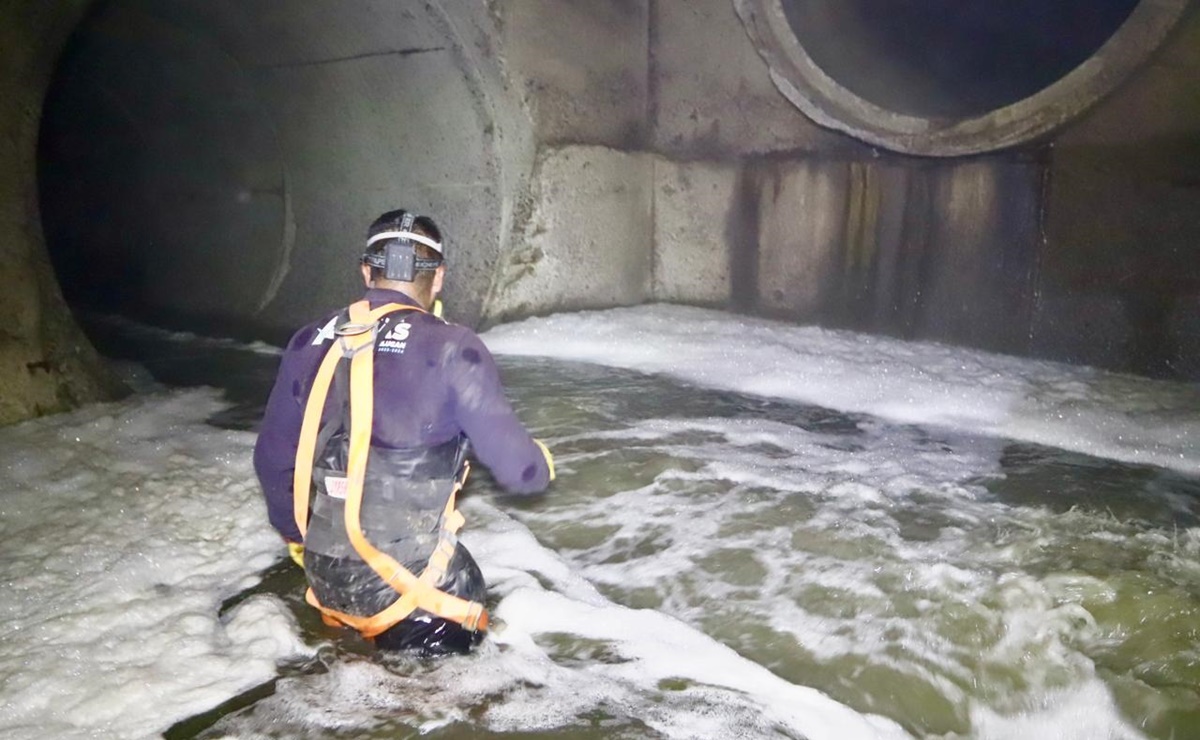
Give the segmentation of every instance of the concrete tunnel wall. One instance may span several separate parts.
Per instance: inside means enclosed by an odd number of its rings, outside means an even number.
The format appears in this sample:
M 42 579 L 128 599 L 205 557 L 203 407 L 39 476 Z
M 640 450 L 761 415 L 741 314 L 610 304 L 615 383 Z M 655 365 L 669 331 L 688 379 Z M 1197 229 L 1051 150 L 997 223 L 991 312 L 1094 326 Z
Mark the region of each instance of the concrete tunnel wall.
M 6 1 L 0 4 L 0 318 L 0 425 L 118 394 L 119 386 L 76 327 L 59 290 L 43 244 L 36 192 L 36 146 L 42 100 L 61 46 L 82 15 L 85 2 L 62 2 L 51 8 L 48 4 Z
M 966 159 L 921 159 L 894 153 L 814 123 L 797 109 L 795 86 L 756 23 L 751 0 L 496 0 L 492 2 L 226 2 L 119 0 L 95 4 L 49 86 L 60 49 L 88 3 L 6 1 L 0 21 L 13 38 L 1 81 L 22 107 L 2 104 L 6 171 L 4 248 L 31 266 L 23 274 L 6 268 L 5 285 L 38 287 L 9 299 L 17 308 L 38 306 L 45 328 L 2 339 L 4 422 L 61 408 L 107 393 L 93 357 L 72 327 L 48 273 L 39 225 L 44 222 L 64 284 L 77 300 L 106 273 L 128 292 L 117 301 L 182 325 L 226 327 L 275 339 L 314 312 L 342 302 L 356 291 L 352 266 L 368 219 L 400 203 L 428 212 L 446 225 L 453 255 L 449 300 L 456 320 L 479 324 L 553 311 L 665 300 L 726 307 L 785 318 L 1159 373 L 1200 377 L 1195 278 L 1195 139 L 1200 120 L 1191 83 L 1200 67 L 1196 13 L 1176 24 L 1185 2 L 1139 3 L 1162 10 L 1159 23 L 1102 48 L 1129 56 L 1128 74 L 1091 82 L 1088 95 L 1042 119 L 1044 126 L 1023 134 L 972 131 L 975 149 L 1022 146 Z M 1122 238 L 1087 229 L 1097 197 Z M 1135 187 L 1106 162 L 1114 146 L 1141 175 Z M 46 100 L 40 177 L 33 163 L 42 98 Z M 21 388 L 36 386 L 57 401 L 30 404 Z M 1128 199 L 1150 181 L 1169 197 Z M 76 366 L 56 359 L 64 346 L 80 347 Z M 1086 182 L 1087 197 L 1059 183 Z M 40 380 L 26 368 L 55 367 Z
M 477 320 L 495 259 L 507 240 L 508 196 L 522 187 L 522 163 L 531 160 L 528 127 L 517 118 L 516 102 L 499 95 L 504 86 L 493 45 L 496 34 L 484 6 L 471 3 L 362 2 L 354 4 L 300 1 L 267 3 L 124 0 L 99 4 L 59 66 L 57 83 L 49 93 L 43 130 L 41 188 L 44 224 L 64 281 L 100 291 L 110 300 L 171 319 L 264 330 L 294 327 L 299 317 L 346 300 L 359 286 L 355 265 L 371 218 L 400 205 L 436 217 L 451 235 L 452 288 L 460 318 Z M 73 281 L 72 269 L 83 271 L 84 281 Z

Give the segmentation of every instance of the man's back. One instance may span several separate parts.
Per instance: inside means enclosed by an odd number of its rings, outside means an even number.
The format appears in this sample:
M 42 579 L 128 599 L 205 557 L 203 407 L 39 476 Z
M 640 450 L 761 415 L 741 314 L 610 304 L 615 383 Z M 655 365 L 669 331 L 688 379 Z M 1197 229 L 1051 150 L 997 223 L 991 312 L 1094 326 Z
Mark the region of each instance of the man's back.
M 392 449 L 434 447 L 466 433 L 479 460 L 488 467 L 501 486 L 516 494 L 542 491 L 549 484 L 549 468 L 541 452 L 513 412 L 503 392 L 496 364 L 479 338 L 471 331 L 415 309 L 392 313 L 380 323 L 375 349 L 375 364 L 373 445 Z M 255 452 L 255 463 L 266 494 L 271 521 L 286 539 L 299 541 L 299 533 L 292 518 L 291 476 L 303 413 L 317 368 L 337 336 L 337 327 L 346 320 L 343 313 L 337 311 L 299 330 L 288 344 L 265 414 Z M 374 308 L 389 302 L 416 308 L 411 298 L 395 291 L 371 289 L 363 296 Z M 337 413 L 328 402 L 326 413 Z

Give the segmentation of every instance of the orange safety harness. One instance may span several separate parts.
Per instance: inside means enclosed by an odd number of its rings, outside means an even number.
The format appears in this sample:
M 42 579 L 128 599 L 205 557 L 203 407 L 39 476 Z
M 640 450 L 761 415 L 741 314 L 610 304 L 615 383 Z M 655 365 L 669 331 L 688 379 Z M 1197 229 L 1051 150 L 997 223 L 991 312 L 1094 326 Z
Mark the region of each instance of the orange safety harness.
M 408 617 L 418 608 L 457 623 L 469 631 L 487 630 L 489 616 L 484 606 L 435 588 L 446 572 L 457 543 L 457 534 L 466 520 L 456 508 L 456 499 L 470 469 L 465 464 L 462 475 L 456 480 L 442 514 L 440 539 L 421 575 L 415 575 L 389 555 L 376 548 L 364 536 L 360 515 L 373 421 L 375 341 L 379 322 L 387 315 L 401 311 L 427 312 L 420 308 L 393 303 L 371 310 L 366 300 L 349 307 L 349 322 L 337 328 L 338 340 L 334 342 L 318 369 L 306 406 L 296 458 L 294 477 L 294 516 L 301 535 L 307 535 L 311 482 L 318 435 L 325 403 L 337 366 L 342 359 L 350 359 L 350 424 L 344 521 L 349 539 L 356 552 L 398 595 L 395 603 L 369 618 L 346 614 L 321 605 L 310 587 L 305 600 L 321 612 L 327 624 L 352 626 L 368 638 L 376 636 Z

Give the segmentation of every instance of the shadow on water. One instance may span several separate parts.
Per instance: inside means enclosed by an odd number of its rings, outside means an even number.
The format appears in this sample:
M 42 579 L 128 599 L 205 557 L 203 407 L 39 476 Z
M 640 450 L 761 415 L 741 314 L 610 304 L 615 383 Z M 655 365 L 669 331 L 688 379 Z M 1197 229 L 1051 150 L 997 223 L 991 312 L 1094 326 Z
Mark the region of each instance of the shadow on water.
M 279 356 L 265 345 L 256 347 L 235 341 L 203 338 L 144 326 L 111 316 L 83 315 L 78 318 L 88 337 L 102 355 L 117 363 L 119 371 L 136 390 L 145 390 L 146 380 L 143 373 L 148 373 L 154 382 L 171 387 L 213 387 L 221 389 L 231 406 L 210 418 L 209 422 L 221 428 L 252 431 L 257 428 L 279 364 Z
M 987 487 L 1005 503 L 1015 507 L 1030 506 L 1044 507 L 1058 513 L 1080 510 L 1108 516 L 1120 521 L 1137 520 L 1152 528 L 1186 528 L 1200 525 L 1197 509 L 1200 502 L 1200 480 L 1173 471 L 1151 466 L 1120 463 L 1052 448 L 1020 443 L 1006 445 L 1000 461 L 1003 477 L 986 483 Z

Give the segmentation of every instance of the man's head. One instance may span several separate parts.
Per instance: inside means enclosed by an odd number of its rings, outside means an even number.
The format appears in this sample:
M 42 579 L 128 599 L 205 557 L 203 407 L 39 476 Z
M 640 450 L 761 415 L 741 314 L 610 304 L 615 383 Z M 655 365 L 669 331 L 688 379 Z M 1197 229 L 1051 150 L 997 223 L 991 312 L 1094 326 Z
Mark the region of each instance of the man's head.
M 432 219 L 402 210 L 394 210 L 381 215 L 371 225 L 368 231 L 367 247 L 363 256 L 362 273 L 366 286 L 397 290 L 410 296 L 426 307 L 430 306 L 442 287 L 445 272 L 441 232 Z

